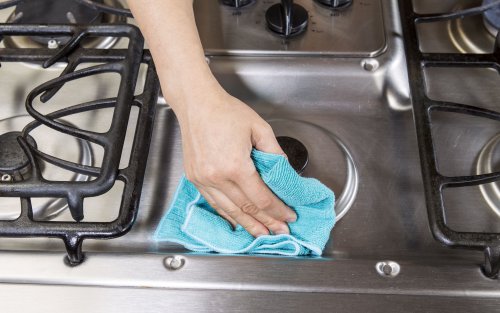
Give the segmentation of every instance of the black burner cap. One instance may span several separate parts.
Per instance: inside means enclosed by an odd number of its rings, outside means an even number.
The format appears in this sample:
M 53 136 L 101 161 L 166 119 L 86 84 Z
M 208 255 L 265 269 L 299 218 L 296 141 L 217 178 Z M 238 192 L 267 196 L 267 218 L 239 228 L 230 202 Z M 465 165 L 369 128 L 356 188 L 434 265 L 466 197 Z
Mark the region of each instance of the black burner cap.
M 304 171 L 308 163 L 308 152 L 305 146 L 297 139 L 285 136 L 280 136 L 276 139 L 287 156 L 290 163 L 297 173 L 300 174 Z
M 0 175 L 8 175 L 16 179 L 19 179 L 25 175 L 30 170 L 31 166 L 28 157 L 19 143 L 17 138 L 22 135 L 20 132 L 10 132 L 0 135 Z M 36 147 L 36 143 L 32 137 L 28 136 L 28 143 Z
M 485 12 L 484 13 L 484 17 L 488 25 L 497 30 L 500 30 L 500 6 L 491 9 Z M 487 5 L 491 4 L 496 0 L 483 0 L 483 5 Z

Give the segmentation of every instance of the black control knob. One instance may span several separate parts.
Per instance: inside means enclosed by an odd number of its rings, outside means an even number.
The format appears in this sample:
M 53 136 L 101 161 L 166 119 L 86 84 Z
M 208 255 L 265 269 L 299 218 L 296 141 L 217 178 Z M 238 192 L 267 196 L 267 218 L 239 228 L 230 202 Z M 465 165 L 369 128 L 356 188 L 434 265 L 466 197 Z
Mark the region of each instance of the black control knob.
M 271 6 L 266 13 L 266 19 L 268 28 L 274 32 L 287 38 L 291 36 L 299 34 L 306 30 L 308 23 L 308 13 L 305 8 L 293 2 L 293 0 L 282 0 L 281 3 Z
M 329 7 L 333 9 L 342 9 L 346 8 L 352 4 L 353 0 L 314 0 L 317 2 L 321 4 L 322 5 Z
M 255 0 L 222 0 L 222 2 L 224 5 L 236 8 L 240 8 L 248 5 L 252 3 Z

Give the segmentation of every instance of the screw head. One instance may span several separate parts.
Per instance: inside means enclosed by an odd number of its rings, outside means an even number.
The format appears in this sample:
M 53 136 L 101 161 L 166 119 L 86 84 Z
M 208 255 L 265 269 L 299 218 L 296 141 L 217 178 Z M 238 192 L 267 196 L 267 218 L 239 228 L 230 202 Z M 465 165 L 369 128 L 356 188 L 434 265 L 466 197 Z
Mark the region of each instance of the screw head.
M 164 266 L 169 270 L 173 271 L 181 269 L 185 264 L 185 260 L 183 257 L 179 256 L 169 256 L 164 259 Z
M 377 263 L 375 267 L 378 274 L 384 277 L 396 277 L 400 272 L 401 268 L 399 264 L 393 261 L 382 261 Z
M 368 72 L 374 72 L 378 69 L 380 65 L 378 61 L 375 59 L 365 59 L 361 61 L 361 65 L 364 70 Z
M 3 182 L 10 182 L 14 179 L 13 178 L 12 176 L 7 174 L 3 174 L 0 179 Z

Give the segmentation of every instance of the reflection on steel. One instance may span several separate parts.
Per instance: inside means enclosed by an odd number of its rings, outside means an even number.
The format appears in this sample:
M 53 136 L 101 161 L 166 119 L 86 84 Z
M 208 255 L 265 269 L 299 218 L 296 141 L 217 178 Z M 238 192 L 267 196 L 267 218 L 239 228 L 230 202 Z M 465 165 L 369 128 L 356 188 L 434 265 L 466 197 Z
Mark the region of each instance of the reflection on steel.
M 485 146 L 482 150 L 478 158 L 476 170 L 476 175 L 482 175 L 493 172 L 496 164 L 495 163 L 497 160 L 494 158 L 496 149 L 497 149 L 500 142 L 500 134 L 491 139 Z M 492 183 L 481 185 L 479 187 L 486 201 L 496 214 L 500 217 L 500 188 L 497 181 Z

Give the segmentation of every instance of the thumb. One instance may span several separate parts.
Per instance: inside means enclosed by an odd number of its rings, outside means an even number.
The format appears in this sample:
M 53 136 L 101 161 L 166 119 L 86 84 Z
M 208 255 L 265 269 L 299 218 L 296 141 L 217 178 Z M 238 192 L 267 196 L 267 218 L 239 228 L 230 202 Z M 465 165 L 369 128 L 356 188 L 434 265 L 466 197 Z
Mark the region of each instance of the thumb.
M 286 156 L 286 155 L 279 144 L 272 129 L 270 125 L 266 123 L 267 124 L 255 126 L 252 130 L 252 140 L 253 144 L 256 149 L 264 152 L 276 154 Z

